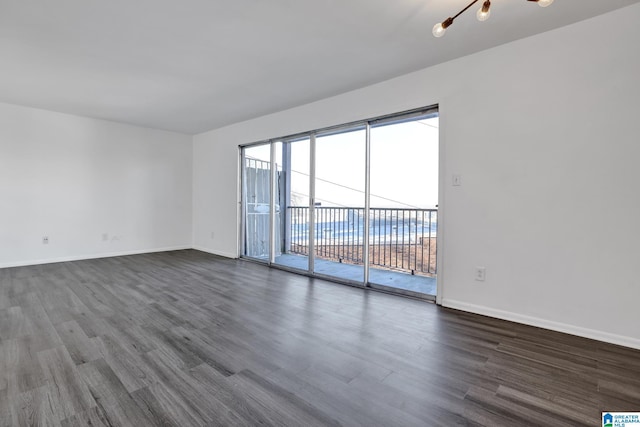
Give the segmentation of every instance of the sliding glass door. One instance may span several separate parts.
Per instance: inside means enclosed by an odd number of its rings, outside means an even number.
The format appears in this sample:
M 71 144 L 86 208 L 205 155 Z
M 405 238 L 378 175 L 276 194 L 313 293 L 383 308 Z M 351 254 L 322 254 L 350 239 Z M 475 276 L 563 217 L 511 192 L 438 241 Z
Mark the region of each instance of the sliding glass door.
M 364 127 L 353 127 L 318 135 L 316 139 L 315 212 L 315 252 L 314 273 L 337 278 L 357 284 L 362 284 L 364 280 L 364 264 L 363 255 L 364 233 L 365 179 L 365 158 L 366 136 Z
M 436 244 L 439 162 L 438 114 L 430 114 L 411 118 L 411 120 L 393 118 L 375 123 L 371 126 L 370 143 L 371 155 L 370 159 L 371 195 L 370 213 L 371 231 L 369 240 L 370 248 L 370 259 L 369 282 L 371 286 L 406 294 L 436 295 Z
M 280 214 L 276 220 L 274 226 L 278 237 L 275 247 L 274 263 L 282 267 L 300 270 L 309 271 L 310 237 L 310 169 L 311 165 L 310 148 L 310 137 L 275 142 L 275 153 L 278 169 L 275 186 L 277 193 L 276 198 Z
M 438 176 L 439 146 L 437 109 L 433 108 L 270 141 L 242 148 L 243 182 L 243 256 L 307 274 L 333 278 L 346 283 L 427 298 L 435 297 L 437 268 Z

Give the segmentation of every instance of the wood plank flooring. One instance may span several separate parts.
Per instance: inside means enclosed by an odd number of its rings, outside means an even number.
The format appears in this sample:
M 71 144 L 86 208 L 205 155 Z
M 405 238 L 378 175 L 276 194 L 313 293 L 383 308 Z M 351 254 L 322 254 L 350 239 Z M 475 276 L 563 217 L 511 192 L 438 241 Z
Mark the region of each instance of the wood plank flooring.
M 360 426 L 600 426 L 600 411 L 640 411 L 640 351 L 437 307 L 429 303 L 347 287 L 271 269 L 244 261 L 224 259 L 196 251 L 173 252 L 5 269 L 0 269 L 0 426 L 44 425 L 59 426 Z

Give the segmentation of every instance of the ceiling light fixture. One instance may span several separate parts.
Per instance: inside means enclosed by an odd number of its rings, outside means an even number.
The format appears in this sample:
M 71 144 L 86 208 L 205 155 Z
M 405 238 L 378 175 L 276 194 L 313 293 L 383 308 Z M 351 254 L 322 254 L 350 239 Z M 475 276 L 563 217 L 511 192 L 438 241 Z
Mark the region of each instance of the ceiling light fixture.
M 444 36 L 448 27 L 452 25 L 455 19 L 466 11 L 480 0 L 474 0 L 457 14 L 448 18 L 442 22 L 436 24 L 433 28 L 433 35 L 438 38 Z M 479 21 L 484 21 L 488 19 L 491 13 L 491 0 L 485 0 L 482 5 L 482 6 L 477 12 L 476 16 Z M 542 7 L 546 7 L 552 4 L 555 0 L 526 0 L 530 2 L 535 2 Z

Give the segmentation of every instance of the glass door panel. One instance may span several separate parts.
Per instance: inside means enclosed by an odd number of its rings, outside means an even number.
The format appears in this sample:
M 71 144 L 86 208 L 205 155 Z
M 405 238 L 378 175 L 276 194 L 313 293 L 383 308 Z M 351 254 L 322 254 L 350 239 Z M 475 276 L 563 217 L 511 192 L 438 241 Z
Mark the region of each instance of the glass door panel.
M 276 183 L 277 193 L 276 210 L 279 214 L 276 219 L 275 226 L 276 233 L 275 258 L 274 263 L 278 265 L 299 270 L 308 270 L 310 249 L 309 245 L 310 215 L 310 139 L 308 138 L 286 141 L 276 143 L 276 158 L 277 170 Z
M 243 256 L 267 262 L 269 261 L 270 247 L 270 183 L 271 177 L 270 144 L 242 148 L 242 159 L 243 207 Z
M 363 285 L 364 277 L 363 245 L 364 240 L 365 174 L 365 155 L 366 133 L 363 126 L 317 136 L 315 158 L 316 162 L 315 191 L 315 246 L 314 273 L 334 277 Z
M 437 112 L 424 116 L 388 122 L 372 126 L 371 133 L 370 205 L 369 264 L 369 282 L 371 286 L 417 296 L 436 296 L 436 245 L 439 162 L 439 134 Z

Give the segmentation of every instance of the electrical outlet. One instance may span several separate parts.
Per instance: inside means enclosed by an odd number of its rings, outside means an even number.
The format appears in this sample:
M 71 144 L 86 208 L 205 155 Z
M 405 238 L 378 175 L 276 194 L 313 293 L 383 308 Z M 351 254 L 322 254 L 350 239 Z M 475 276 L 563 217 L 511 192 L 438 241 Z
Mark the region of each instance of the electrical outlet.
M 486 277 L 486 268 L 484 267 L 476 267 L 475 270 L 475 280 L 478 281 L 485 281 Z
M 215 232 L 211 231 L 210 236 L 210 237 L 212 240 L 215 239 Z
M 457 174 L 454 174 L 452 177 L 452 185 L 455 186 L 461 186 L 462 184 L 461 175 Z
M 109 234 L 107 233 L 103 233 L 102 236 L 102 241 L 106 241 L 105 242 L 109 240 Z
M 49 242 L 49 237 L 47 236 L 43 236 L 42 241 L 43 244 L 48 244 Z

